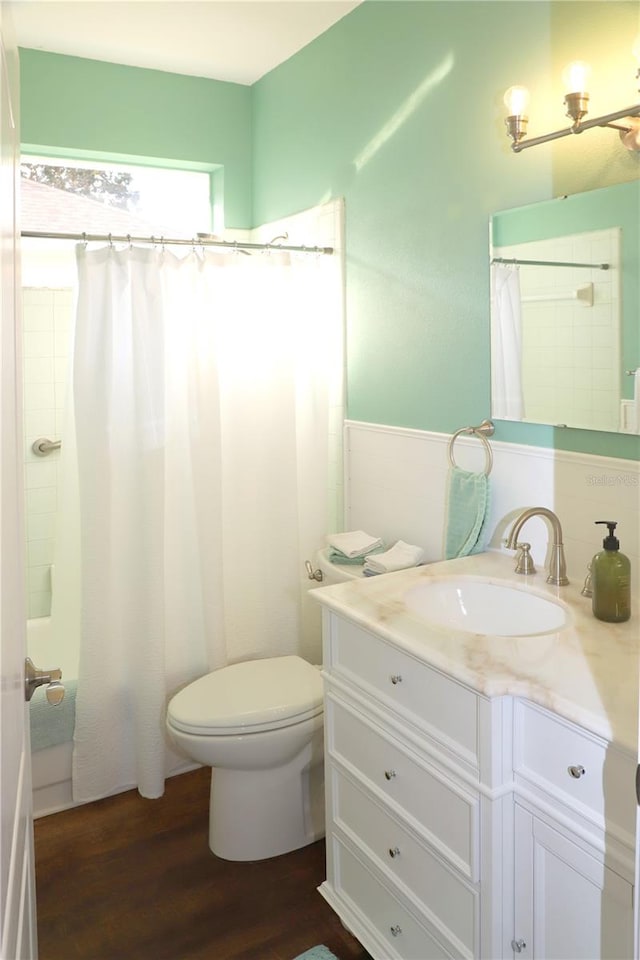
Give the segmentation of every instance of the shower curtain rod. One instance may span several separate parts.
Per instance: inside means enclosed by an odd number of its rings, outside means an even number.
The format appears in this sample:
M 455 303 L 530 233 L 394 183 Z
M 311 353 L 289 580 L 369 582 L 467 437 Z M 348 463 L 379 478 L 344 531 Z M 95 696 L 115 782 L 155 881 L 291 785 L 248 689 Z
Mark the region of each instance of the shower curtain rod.
M 161 237 L 120 236 L 111 234 L 65 233 L 30 231 L 21 231 L 22 238 L 53 239 L 87 242 L 127 243 L 125 244 L 140 243 L 158 245 L 182 245 L 195 247 L 206 246 L 220 247 L 238 251 L 259 250 L 310 253 L 320 255 L 331 255 L 335 252 L 333 247 L 327 247 L 296 245 L 288 245 L 271 242 L 267 243 L 254 243 L 238 241 L 228 241 L 213 239 L 206 235 L 199 235 L 191 239 L 182 239 Z
M 569 267 L 588 268 L 606 270 L 610 269 L 610 263 L 590 263 L 568 262 L 533 260 L 522 260 L 514 258 L 506 258 L 496 257 L 492 259 L 492 263 L 498 263 L 524 265 L 559 267 Z

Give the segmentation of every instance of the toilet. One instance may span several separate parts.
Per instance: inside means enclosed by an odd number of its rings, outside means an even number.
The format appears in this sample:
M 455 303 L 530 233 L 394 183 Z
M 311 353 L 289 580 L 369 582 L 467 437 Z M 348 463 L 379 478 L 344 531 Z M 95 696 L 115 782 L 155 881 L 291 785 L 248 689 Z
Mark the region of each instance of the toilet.
M 323 715 L 323 688 L 320 669 L 297 656 L 283 656 L 240 662 L 215 670 L 184 687 L 169 702 L 166 720 L 167 733 L 177 749 L 191 759 L 212 768 L 209 814 L 209 847 L 221 859 L 236 861 L 263 860 L 297 849 L 324 837 Z M 363 575 L 360 567 L 333 565 L 326 550 L 319 551 L 314 560 L 323 577 L 318 586 L 336 583 Z

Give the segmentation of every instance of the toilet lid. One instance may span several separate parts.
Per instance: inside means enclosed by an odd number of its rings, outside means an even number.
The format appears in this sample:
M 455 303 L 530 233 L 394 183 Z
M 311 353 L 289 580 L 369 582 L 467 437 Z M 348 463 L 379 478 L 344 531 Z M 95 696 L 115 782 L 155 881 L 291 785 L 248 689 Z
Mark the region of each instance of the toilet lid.
M 201 677 L 177 693 L 169 703 L 168 718 L 171 724 L 184 732 L 203 735 L 257 732 L 297 723 L 321 713 L 323 708 L 323 691 L 320 670 L 296 655 L 242 662 L 227 666 Z

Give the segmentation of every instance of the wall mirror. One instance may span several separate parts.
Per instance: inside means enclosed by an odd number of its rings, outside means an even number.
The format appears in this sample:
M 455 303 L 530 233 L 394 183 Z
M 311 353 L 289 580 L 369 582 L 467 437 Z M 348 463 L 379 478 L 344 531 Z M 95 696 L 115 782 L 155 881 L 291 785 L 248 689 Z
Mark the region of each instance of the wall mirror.
M 640 433 L 640 180 L 495 213 L 490 221 L 491 298 L 491 378 L 493 418 L 623 433 Z

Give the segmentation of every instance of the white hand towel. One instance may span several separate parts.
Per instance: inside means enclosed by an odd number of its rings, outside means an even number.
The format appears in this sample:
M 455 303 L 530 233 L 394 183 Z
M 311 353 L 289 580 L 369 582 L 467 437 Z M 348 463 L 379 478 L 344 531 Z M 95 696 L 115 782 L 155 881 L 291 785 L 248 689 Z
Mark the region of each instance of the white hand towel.
M 374 537 L 361 530 L 329 535 L 327 538 L 328 545 L 339 551 L 349 558 L 363 556 L 382 545 L 382 539 Z
M 412 545 L 399 540 L 395 545 L 385 552 L 366 557 L 363 572 L 373 574 L 385 573 L 412 567 L 420 564 L 424 556 L 424 551 L 418 546 Z

